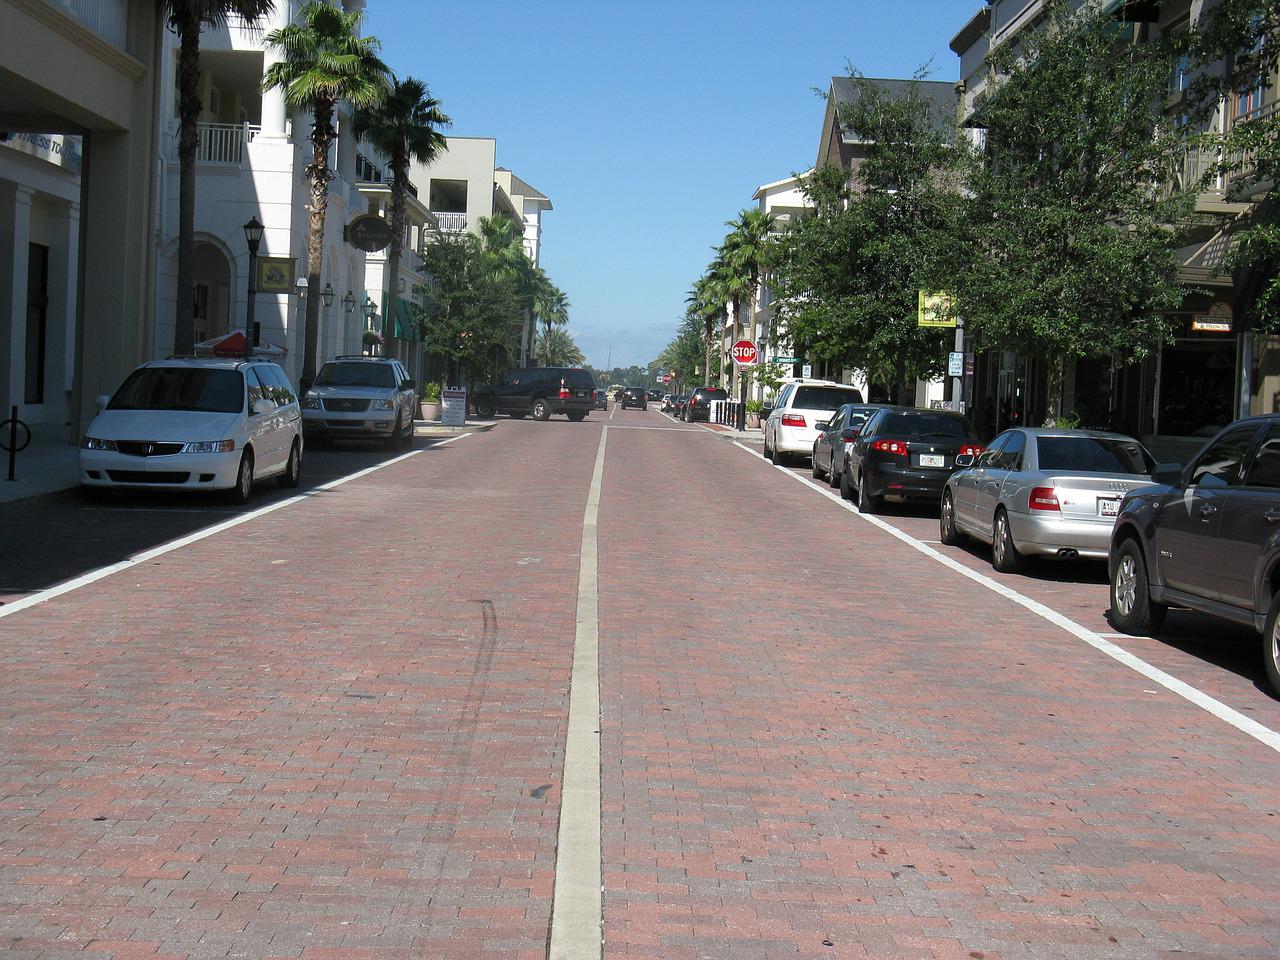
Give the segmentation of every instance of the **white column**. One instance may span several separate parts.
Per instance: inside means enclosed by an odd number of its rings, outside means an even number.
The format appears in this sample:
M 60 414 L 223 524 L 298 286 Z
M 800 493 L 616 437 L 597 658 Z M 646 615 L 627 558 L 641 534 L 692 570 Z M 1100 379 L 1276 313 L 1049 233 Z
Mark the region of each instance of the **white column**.
M 46 379 L 45 402 L 57 416 L 57 423 L 66 420 L 64 409 L 52 405 L 64 403 L 68 412 L 74 383 L 80 220 L 80 204 L 69 202 L 56 208 L 52 213 L 53 232 L 49 262 L 48 295 L 48 336 L 46 354 Z
M 287 113 L 283 89 L 276 87 L 261 94 L 261 136 L 282 139 L 285 135 Z M 272 50 L 265 50 L 264 55 L 264 77 L 267 69 L 280 58 Z
M 0 188 L 0 419 L 7 419 L 10 406 L 24 402 L 24 375 L 31 204 L 34 192 L 30 187 L 9 184 Z

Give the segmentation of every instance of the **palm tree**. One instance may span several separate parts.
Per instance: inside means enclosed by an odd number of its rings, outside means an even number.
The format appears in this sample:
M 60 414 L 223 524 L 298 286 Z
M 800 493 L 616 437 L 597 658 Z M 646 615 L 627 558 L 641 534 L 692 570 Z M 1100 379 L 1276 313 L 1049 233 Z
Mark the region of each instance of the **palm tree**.
M 727 257 L 731 271 L 739 277 L 748 290 L 750 325 L 750 338 L 754 343 L 757 339 L 756 316 L 756 304 L 759 285 L 775 221 L 774 215 L 758 209 L 749 209 L 741 212 L 735 220 L 726 222 L 731 231 L 722 250 Z
M 543 343 L 549 346 L 552 342 L 553 328 L 567 325 L 569 318 L 569 302 L 566 294 L 554 285 L 540 268 L 536 268 L 542 282 L 536 284 L 535 307 L 536 314 L 545 323 L 545 332 L 543 336 Z M 544 365 L 549 366 L 553 365 L 548 356 Z
M 724 314 L 727 300 L 719 280 L 711 271 L 697 280 L 687 300 L 689 312 L 695 316 L 703 323 L 706 359 L 704 369 L 707 386 L 720 383 L 720 370 L 712 379 L 712 353 L 713 333 Z
M 392 175 L 391 182 L 390 221 L 392 238 L 387 257 L 384 320 L 384 335 L 388 342 L 394 333 L 393 312 L 399 293 L 398 279 L 404 239 L 404 212 L 409 183 L 408 174 L 411 161 L 429 164 L 447 147 L 447 140 L 438 129 L 451 124 L 451 119 L 440 110 L 440 102 L 429 95 L 427 84 L 410 76 L 401 81 L 393 79 L 390 91 L 382 102 L 356 111 L 353 124 L 354 135 L 367 141 L 388 158 Z
M 328 184 L 333 175 L 328 162 L 328 151 L 336 136 L 334 118 L 337 102 L 345 100 L 358 110 L 371 108 L 387 95 L 389 70 L 377 54 L 381 44 L 375 39 L 358 35 L 364 15 L 357 11 L 347 13 L 319 0 L 312 0 L 298 12 L 298 21 L 268 33 L 264 43 L 282 57 L 268 68 L 262 87 L 264 91 L 282 88 L 287 106 L 312 111 L 312 162 L 305 168 L 310 190 L 307 269 L 308 289 L 314 292 L 320 289 L 324 229 L 328 200 Z M 304 333 L 303 390 L 313 381 L 316 372 L 320 296 L 307 297 Z
M 195 298 L 194 263 L 195 161 L 199 137 L 198 123 L 201 106 L 199 88 L 201 75 L 200 58 L 200 36 L 203 28 L 220 28 L 233 13 L 251 25 L 274 9 L 273 0 L 162 0 L 163 16 L 178 36 L 180 44 L 177 66 L 179 136 L 178 144 L 179 188 L 178 270 L 174 346 L 174 353 L 182 355 L 193 353 Z
M 580 366 L 585 362 L 585 358 L 575 341 L 564 329 L 549 329 L 537 339 L 536 352 L 543 356 L 545 366 Z
M 530 261 L 525 253 L 521 234 L 515 221 L 500 213 L 479 221 L 479 234 L 491 268 L 498 276 L 510 279 L 518 289 L 523 315 L 523 326 L 521 334 L 520 354 L 533 338 L 528 334 L 533 333 L 531 320 L 538 301 L 546 296 L 543 292 L 551 283 L 544 272 Z

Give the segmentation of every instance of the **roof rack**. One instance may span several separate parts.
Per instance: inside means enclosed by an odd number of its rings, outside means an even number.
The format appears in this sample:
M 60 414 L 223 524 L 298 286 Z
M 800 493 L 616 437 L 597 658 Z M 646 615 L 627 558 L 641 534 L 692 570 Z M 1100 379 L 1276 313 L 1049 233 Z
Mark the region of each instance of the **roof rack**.
M 338 355 L 332 359 L 339 360 L 393 360 L 394 358 L 383 356 L 374 356 L 362 354 L 360 355 Z

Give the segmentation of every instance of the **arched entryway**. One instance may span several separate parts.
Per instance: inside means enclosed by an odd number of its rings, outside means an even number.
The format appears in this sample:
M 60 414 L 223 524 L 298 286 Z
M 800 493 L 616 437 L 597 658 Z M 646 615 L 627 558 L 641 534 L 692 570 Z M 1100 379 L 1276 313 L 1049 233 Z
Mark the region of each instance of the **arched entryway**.
M 195 343 L 229 332 L 231 266 L 223 252 L 211 243 L 197 241 L 194 247 L 193 265 L 195 292 Z

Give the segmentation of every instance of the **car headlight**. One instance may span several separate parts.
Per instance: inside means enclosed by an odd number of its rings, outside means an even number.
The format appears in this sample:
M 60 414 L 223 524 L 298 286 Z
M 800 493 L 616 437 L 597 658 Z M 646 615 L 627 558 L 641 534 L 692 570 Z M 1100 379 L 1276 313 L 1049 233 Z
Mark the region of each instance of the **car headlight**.
M 373 400 L 369 409 L 376 410 L 394 410 L 396 406 L 394 399 Z
M 321 405 L 320 397 L 308 394 L 302 398 L 301 407 L 304 409 L 320 409 Z
M 81 448 L 90 450 L 113 451 L 117 451 L 117 446 L 115 441 L 108 440 L 85 436 L 82 441 Z
M 189 442 L 184 445 L 182 452 L 191 454 L 208 453 L 221 453 L 230 452 L 235 449 L 235 440 L 229 440 L 193 442 Z

